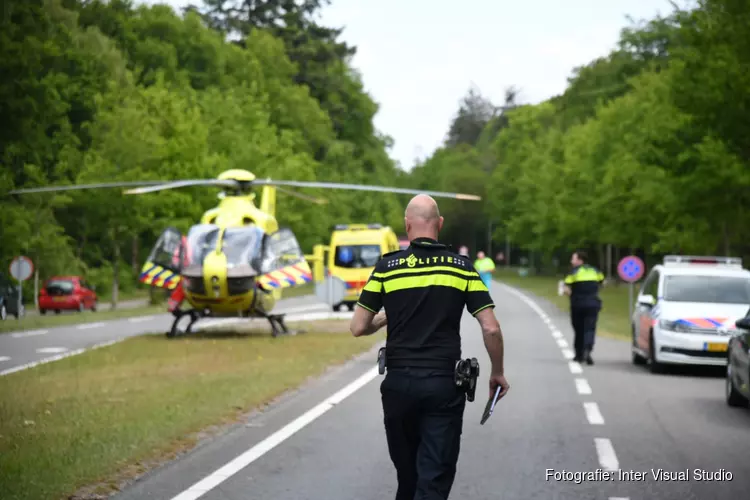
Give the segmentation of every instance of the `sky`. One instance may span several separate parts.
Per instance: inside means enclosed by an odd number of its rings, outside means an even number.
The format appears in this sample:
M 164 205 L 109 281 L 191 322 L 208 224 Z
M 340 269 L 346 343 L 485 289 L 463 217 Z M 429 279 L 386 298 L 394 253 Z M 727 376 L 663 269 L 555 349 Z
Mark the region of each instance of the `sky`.
M 616 44 L 621 29 L 629 24 L 626 15 L 638 20 L 669 14 L 673 10 L 667 0 L 470 0 L 460 2 L 441 0 L 333 0 L 318 17 L 322 25 L 344 28 L 341 39 L 358 48 L 352 64 L 361 73 L 366 90 L 380 107 L 373 121 L 379 131 L 393 138 L 396 144 L 388 154 L 405 169 L 409 170 L 417 159 L 426 159 L 441 145 L 463 98 L 472 85 L 498 106 L 503 102 L 506 87 L 514 86 L 520 90 L 517 102 L 534 104 L 564 92 L 573 69 L 607 54 Z M 144 0 L 146 4 L 167 3 L 179 9 L 191 0 Z

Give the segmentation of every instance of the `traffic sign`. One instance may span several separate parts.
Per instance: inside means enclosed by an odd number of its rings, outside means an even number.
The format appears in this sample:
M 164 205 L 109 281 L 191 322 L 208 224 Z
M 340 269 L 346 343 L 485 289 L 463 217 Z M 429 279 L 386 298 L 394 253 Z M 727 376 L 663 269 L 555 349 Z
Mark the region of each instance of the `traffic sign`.
M 642 260 L 636 256 L 631 255 L 623 258 L 618 264 L 618 273 L 621 279 L 629 283 L 634 283 L 641 279 L 645 271 L 645 266 Z
M 10 265 L 9 271 L 11 276 L 20 282 L 27 280 L 31 277 L 34 271 L 34 267 L 32 261 L 27 257 L 23 256 L 19 256 L 14 258 Z
M 332 276 L 328 276 L 323 281 L 316 283 L 315 292 L 316 296 L 321 302 L 329 304 L 333 306 L 343 301 L 346 291 L 346 283 L 338 277 Z

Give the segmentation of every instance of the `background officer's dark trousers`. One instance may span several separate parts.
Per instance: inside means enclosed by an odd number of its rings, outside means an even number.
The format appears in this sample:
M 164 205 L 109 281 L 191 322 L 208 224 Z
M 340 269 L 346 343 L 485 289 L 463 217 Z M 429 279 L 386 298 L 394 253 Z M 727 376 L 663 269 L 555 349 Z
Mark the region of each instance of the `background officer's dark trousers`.
M 576 358 L 580 359 L 584 355 L 585 351 L 593 351 L 599 307 L 571 307 L 571 320 L 575 335 L 574 344 Z
M 453 372 L 439 371 L 422 368 L 389 369 L 381 385 L 381 391 L 385 428 L 390 456 L 397 471 L 398 485 L 396 500 L 447 500 L 454 481 L 459 453 L 465 405 L 465 392 L 456 387 Z

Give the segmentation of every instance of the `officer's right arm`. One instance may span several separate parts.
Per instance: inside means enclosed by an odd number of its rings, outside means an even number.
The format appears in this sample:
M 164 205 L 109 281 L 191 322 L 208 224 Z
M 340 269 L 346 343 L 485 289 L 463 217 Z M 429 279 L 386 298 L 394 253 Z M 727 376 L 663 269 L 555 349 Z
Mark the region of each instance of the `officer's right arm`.
M 564 280 L 564 293 L 569 296 L 571 295 L 572 291 L 571 285 L 575 282 L 575 278 L 573 274 L 567 274 Z

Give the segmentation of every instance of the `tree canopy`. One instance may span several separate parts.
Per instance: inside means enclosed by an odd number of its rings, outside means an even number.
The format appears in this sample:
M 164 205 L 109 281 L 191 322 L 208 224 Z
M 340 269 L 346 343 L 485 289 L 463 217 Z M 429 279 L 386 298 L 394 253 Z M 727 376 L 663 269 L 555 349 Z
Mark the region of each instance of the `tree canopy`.
M 745 115 L 750 104 L 750 12 L 745 1 L 733 0 L 702 0 L 689 10 L 676 10 L 667 16 L 632 24 L 622 30 L 619 44 L 611 53 L 573 71 L 565 92 L 541 103 L 503 106 L 501 114 L 488 119 L 486 101 L 472 88 L 455 116 L 444 147 L 417 167 L 412 175 L 426 188 L 460 185 L 482 190 L 486 201 L 482 207 L 465 207 L 466 211 L 451 213 L 444 236 L 454 244 L 467 244 L 475 250 L 487 247 L 487 227 L 491 224 L 495 250 L 503 250 L 506 236 L 525 255 L 528 250 L 547 260 L 556 255 L 567 260 L 567 252 L 579 248 L 591 249 L 595 257 L 607 244 L 623 252 L 652 257 L 670 253 L 750 256 L 749 229 L 743 218 L 749 206 L 750 168 L 750 123 Z M 476 124 L 484 124 L 481 133 L 475 132 Z
M 338 40 L 340 29 L 321 27 L 312 18 L 322 1 L 291 2 L 279 0 L 228 2 L 211 0 L 180 13 L 165 5 L 139 6 L 128 0 L 9 0 L 3 5 L 0 40 L 0 112 L 5 119 L 0 125 L 0 209 L 0 261 L 7 263 L 19 253 L 31 257 L 43 277 L 58 274 L 85 273 L 94 284 L 110 285 L 114 271 L 124 289 L 134 286 L 144 255 L 167 225 L 185 231 L 217 202 L 215 188 L 192 188 L 136 197 L 124 197 L 121 190 L 76 191 L 52 196 L 48 194 L 6 195 L 15 188 L 100 181 L 211 178 L 230 168 L 243 168 L 265 178 L 401 185 L 407 178 L 387 155 L 388 138 L 376 133 L 372 120 L 379 106 L 363 89 L 361 78 L 348 62 L 355 49 Z M 333 224 L 349 222 L 378 222 L 401 225 L 404 199 L 375 192 L 309 191 L 330 201 L 325 210 L 279 192 L 276 209 L 280 224 L 293 228 L 303 249 L 309 252 L 315 243 L 324 242 Z
M 210 178 L 229 168 L 242 168 L 272 178 L 379 184 L 474 193 L 483 196 L 483 203 L 440 201 L 446 223 L 442 237 L 452 244 L 487 250 L 488 241 L 499 251 L 507 238 L 516 250 L 535 253 L 543 261 L 581 247 L 600 252 L 605 246 L 649 256 L 671 252 L 749 256 L 748 229 L 744 221 L 750 183 L 750 71 L 750 11 L 741 0 L 700 0 L 693 8 L 631 25 L 621 31 L 620 42 L 611 53 L 573 70 L 564 93 L 537 104 L 520 103 L 516 88 L 508 88 L 504 103 L 494 104 L 472 86 L 459 106 L 442 147 L 407 173 L 396 166 L 387 153 L 392 140 L 376 131 L 372 121 L 379 106 L 364 90 L 361 77 L 349 62 L 356 49 L 340 40 L 341 28 L 322 26 L 314 19 L 324 0 L 206 0 L 179 13 L 164 5 L 138 6 L 128 0 L 7 0 L 0 19 L 0 143 L 0 260 L 6 264 L 19 253 L 32 257 L 42 276 L 83 273 L 95 284 L 110 285 L 114 273 L 124 288 L 132 287 L 147 250 L 167 225 L 185 231 L 217 202 L 212 188 L 194 188 L 129 198 L 117 190 L 7 196 L 13 188 L 119 180 Z M 279 193 L 278 220 L 296 233 L 305 252 L 327 239 L 332 225 L 344 222 L 380 222 L 401 228 L 404 200 L 401 196 L 340 191 L 309 192 L 330 200 L 325 209 Z

